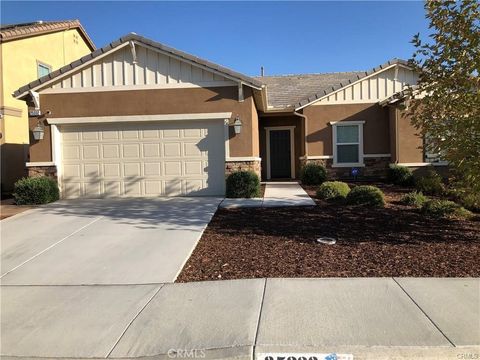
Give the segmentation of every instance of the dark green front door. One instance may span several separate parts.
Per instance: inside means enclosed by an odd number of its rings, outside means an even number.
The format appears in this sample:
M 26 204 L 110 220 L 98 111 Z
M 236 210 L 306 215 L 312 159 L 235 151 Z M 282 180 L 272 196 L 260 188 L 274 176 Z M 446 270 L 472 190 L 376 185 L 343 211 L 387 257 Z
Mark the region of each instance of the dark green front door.
M 272 179 L 277 178 L 291 178 L 291 157 L 290 130 L 270 130 L 270 174 Z

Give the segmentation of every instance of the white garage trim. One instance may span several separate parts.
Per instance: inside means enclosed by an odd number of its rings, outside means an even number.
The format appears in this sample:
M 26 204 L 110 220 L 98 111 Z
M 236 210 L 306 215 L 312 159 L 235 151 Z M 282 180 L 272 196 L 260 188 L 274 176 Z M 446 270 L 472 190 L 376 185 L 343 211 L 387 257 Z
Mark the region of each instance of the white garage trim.
M 61 118 L 53 118 L 47 119 L 48 124 L 56 125 L 77 124 L 93 123 L 130 122 L 166 121 L 187 120 L 207 120 L 224 119 L 226 120 L 231 118 L 232 114 L 231 112 L 223 112 L 221 113 L 201 113 L 179 114 L 169 114 L 147 115 L 110 116 L 75 117 Z

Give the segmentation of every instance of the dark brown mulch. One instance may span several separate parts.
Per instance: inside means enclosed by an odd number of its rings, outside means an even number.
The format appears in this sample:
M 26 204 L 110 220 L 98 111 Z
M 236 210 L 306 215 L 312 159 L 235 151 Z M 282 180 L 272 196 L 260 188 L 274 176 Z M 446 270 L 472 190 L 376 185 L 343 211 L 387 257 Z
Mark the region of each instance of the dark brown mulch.
M 357 277 L 361 276 L 376 277 L 394 276 L 433 277 L 480 277 L 479 257 L 480 253 L 480 220 L 451 220 L 426 218 L 413 209 L 396 203 L 407 189 L 383 186 L 388 203 L 384 209 L 372 209 L 321 203 L 316 207 L 224 209 L 218 211 L 212 220 L 179 277 L 178 282 L 226 279 L 270 277 Z M 315 241 L 319 236 L 338 237 L 337 244 L 332 246 L 319 244 Z

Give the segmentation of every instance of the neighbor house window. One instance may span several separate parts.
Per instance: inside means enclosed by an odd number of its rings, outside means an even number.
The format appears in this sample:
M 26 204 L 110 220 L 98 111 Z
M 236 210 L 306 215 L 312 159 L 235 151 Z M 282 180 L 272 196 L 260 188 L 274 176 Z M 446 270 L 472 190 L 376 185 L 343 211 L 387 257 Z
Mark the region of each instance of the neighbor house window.
M 333 144 L 334 166 L 363 166 L 363 121 L 346 121 L 344 122 L 339 122 L 331 123 L 333 128 Z
M 48 65 L 37 61 L 37 74 L 39 78 L 49 74 L 50 73 L 52 68 Z

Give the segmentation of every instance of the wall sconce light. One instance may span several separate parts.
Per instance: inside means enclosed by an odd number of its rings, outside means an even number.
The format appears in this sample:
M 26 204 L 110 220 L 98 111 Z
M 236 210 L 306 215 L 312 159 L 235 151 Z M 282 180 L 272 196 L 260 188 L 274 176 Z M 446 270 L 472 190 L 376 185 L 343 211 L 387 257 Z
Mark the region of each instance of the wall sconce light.
M 33 130 L 32 129 L 33 136 L 36 141 L 42 140 L 44 137 L 44 127 L 39 121 Z
M 242 121 L 240 119 L 238 115 L 237 115 L 233 124 L 234 128 L 235 135 L 236 134 L 240 134 L 241 132 L 242 125 Z

